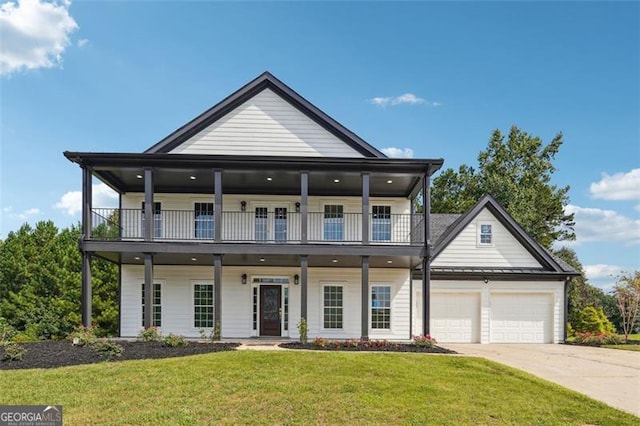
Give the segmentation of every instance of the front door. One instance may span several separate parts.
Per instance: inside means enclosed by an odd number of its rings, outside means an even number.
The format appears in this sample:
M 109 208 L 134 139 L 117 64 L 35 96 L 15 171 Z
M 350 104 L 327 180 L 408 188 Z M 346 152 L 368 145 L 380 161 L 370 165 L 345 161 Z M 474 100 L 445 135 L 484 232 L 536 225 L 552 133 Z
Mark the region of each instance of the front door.
M 261 285 L 260 288 L 260 336 L 281 336 L 281 286 Z

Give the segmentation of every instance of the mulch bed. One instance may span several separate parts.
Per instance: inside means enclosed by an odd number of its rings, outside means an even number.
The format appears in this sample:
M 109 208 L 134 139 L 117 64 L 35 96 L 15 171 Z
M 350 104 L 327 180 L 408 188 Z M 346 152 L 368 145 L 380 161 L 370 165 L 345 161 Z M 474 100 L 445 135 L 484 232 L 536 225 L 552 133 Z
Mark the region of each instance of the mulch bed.
M 27 350 L 22 360 L 14 361 L 0 360 L 0 370 L 43 368 L 53 368 L 66 366 L 104 362 L 145 359 L 155 359 L 177 357 L 223 351 L 233 350 L 239 345 L 235 343 L 206 343 L 190 342 L 189 346 L 179 347 L 165 347 L 162 342 L 117 341 L 124 349 L 122 356 L 105 358 L 90 346 L 74 346 L 70 341 L 43 341 L 19 344 Z
M 432 348 L 422 347 L 411 344 L 396 344 L 385 346 L 373 346 L 369 347 L 360 345 L 356 347 L 336 347 L 335 345 L 329 344 L 323 347 L 310 343 L 303 344 L 299 342 L 287 342 L 279 345 L 280 347 L 290 349 L 318 350 L 319 351 L 340 351 L 363 352 L 402 352 L 425 353 L 450 354 L 456 354 L 457 352 L 437 346 Z

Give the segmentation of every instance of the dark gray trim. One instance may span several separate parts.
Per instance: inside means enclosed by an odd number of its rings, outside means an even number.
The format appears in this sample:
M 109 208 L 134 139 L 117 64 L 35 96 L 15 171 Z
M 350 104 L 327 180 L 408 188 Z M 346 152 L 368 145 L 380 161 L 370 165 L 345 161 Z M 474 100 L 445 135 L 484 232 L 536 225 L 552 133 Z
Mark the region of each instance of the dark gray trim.
M 222 174 L 222 170 L 216 169 L 214 172 L 214 198 L 215 196 L 214 205 L 214 238 L 217 243 L 220 243 L 222 240 L 222 221 L 223 203 Z
M 365 171 L 362 175 L 362 192 L 361 196 L 362 200 L 362 244 L 369 244 L 369 208 L 370 178 L 370 174 Z
M 92 254 L 89 252 L 82 252 L 82 292 L 81 296 L 82 322 L 84 327 L 92 327 L 92 269 L 91 262 Z
M 144 328 L 150 328 L 153 324 L 153 304 L 154 284 L 153 267 L 153 255 L 149 253 L 144 253 L 144 286 L 145 290 L 144 307 Z
M 274 92 L 315 122 L 361 154 L 368 157 L 387 157 L 382 153 L 312 104 L 269 72 L 265 72 L 228 96 L 220 102 L 181 127 L 145 151 L 145 153 L 166 153 L 172 150 L 191 137 L 235 109 L 242 104 L 259 93 L 268 88 Z
M 214 314 L 215 324 L 221 323 L 222 313 L 222 296 L 222 256 L 219 254 L 214 254 L 213 258 L 214 262 Z
M 320 170 L 327 171 L 340 170 L 344 172 L 361 172 L 365 170 L 371 173 L 378 172 L 409 174 L 430 174 L 441 168 L 444 159 L 408 159 L 384 158 L 317 157 L 271 156 L 245 155 L 159 154 L 74 152 L 65 151 L 64 154 L 67 159 L 80 165 L 94 167 L 93 173 L 98 173 L 99 169 L 117 167 L 135 169 L 139 170 L 146 167 L 151 167 L 171 169 L 209 169 L 218 168 L 226 170 L 284 170 L 295 171 L 306 170 L 311 172 Z
M 537 273 L 533 272 L 519 273 L 510 273 L 506 272 L 502 273 L 484 273 L 480 271 L 470 272 L 437 272 L 432 270 L 430 273 L 431 280 L 450 280 L 465 281 L 484 280 L 485 278 L 496 281 L 529 281 L 533 280 L 538 281 L 560 281 L 566 278 L 566 273 L 542 272 Z M 415 277 L 421 278 L 421 272 L 417 272 Z
M 144 173 L 145 205 L 144 212 L 145 224 L 143 232 L 145 241 L 152 241 L 154 237 L 154 209 L 155 211 L 154 198 L 153 169 L 149 168 L 145 168 Z
M 86 167 L 82 167 L 82 206 L 83 210 L 82 219 L 82 231 L 85 239 L 90 239 L 92 231 L 92 173 L 90 168 Z
M 475 206 L 464 214 L 452 224 L 447 234 L 442 236 L 435 247 L 432 254 L 432 259 L 435 259 L 484 208 L 487 208 L 512 234 L 533 257 L 545 267 L 559 273 L 570 274 L 575 274 L 575 271 L 564 271 L 562 267 L 536 242 L 532 239 L 494 198 L 489 195 L 485 195 Z
M 568 338 L 568 321 L 569 299 L 569 292 L 570 280 L 566 279 L 564 281 L 564 308 L 563 319 L 564 323 L 563 330 L 563 339 L 565 343 Z
M 428 259 L 426 257 L 422 259 L 422 267 L 424 272 L 425 272 L 422 276 L 423 307 L 422 312 L 423 329 L 422 331 L 424 336 L 430 334 L 430 272 L 428 267 L 429 263 Z
M 369 256 L 362 256 L 361 261 L 362 262 L 361 271 L 361 340 L 368 340 L 369 334 Z
M 304 255 L 300 257 L 300 275 L 301 297 L 301 318 L 307 319 L 308 315 L 308 256 Z
M 306 171 L 300 171 L 300 186 L 301 184 L 300 193 L 300 203 L 301 242 L 302 244 L 306 244 L 308 241 L 308 189 L 309 173 Z
M 118 271 L 118 336 L 122 337 L 122 279 L 122 256 L 123 255 L 119 254 Z
M 424 246 L 392 245 L 376 245 L 364 246 L 356 244 L 351 245 L 343 244 L 308 244 L 230 243 L 223 243 L 219 244 L 199 242 L 157 241 L 152 242 L 136 241 L 105 241 L 91 240 L 83 242 L 83 249 L 90 251 L 134 253 L 142 253 L 146 252 L 161 253 L 224 254 L 285 254 L 298 255 L 302 252 L 308 255 L 323 255 L 386 256 L 399 256 L 422 257 L 426 255 Z

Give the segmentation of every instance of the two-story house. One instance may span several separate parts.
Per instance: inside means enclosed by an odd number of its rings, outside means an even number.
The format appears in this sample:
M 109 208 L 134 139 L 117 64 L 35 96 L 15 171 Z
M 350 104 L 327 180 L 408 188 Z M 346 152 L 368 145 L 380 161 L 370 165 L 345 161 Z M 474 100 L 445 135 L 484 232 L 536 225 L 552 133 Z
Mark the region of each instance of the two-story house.
M 223 339 L 265 336 L 298 337 L 297 325 L 302 317 L 308 321 L 309 336 L 406 340 L 417 334 L 430 333 L 442 341 L 488 342 L 493 341 L 559 342 L 564 339 L 566 280 L 575 273 L 535 243 L 492 198 L 487 197 L 465 215 L 430 215 L 429 178 L 444 164 L 442 159 L 391 159 L 323 112 L 269 73 L 264 73 L 142 153 L 65 152 L 65 157 L 81 166 L 83 179 L 83 236 L 80 244 L 83 257 L 82 313 L 85 326 L 91 323 L 91 258 L 96 255 L 119 264 L 120 268 L 120 336 L 136 336 L 143 327 L 158 326 L 163 332 L 195 337 L 219 324 Z M 99 179 L 119 193 L 119 207 L 107 209 L 92 205 L 92 178 Z M 425 208 L 416 213 L 416 197 L 424 201 Z

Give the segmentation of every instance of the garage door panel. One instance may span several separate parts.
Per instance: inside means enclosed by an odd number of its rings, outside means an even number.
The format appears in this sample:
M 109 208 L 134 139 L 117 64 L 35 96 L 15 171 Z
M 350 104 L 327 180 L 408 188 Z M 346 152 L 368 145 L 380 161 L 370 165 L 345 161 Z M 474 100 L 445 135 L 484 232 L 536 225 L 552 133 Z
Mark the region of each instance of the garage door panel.
M 431 296 L 431 333 L 439 342 L 456 343 L 470 343 L 479 342 L 479 335 L 480 323 L 479 312 L 480 298 L 478 293 L 433 293 Z
M 552 342 L 552 294 L 518 293 L 491 293 L 491 312 L 490 341 L 497 343 L 547 343 Z

